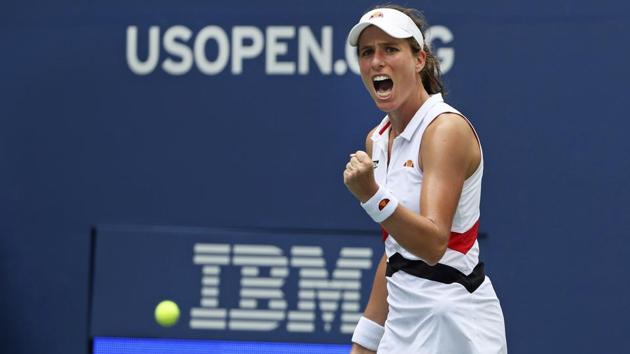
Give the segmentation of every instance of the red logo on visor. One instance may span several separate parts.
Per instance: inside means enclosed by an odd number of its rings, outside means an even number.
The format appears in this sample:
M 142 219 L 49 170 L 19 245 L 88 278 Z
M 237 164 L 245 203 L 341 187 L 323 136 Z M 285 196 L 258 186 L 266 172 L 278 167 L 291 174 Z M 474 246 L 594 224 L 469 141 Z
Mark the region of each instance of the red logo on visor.
M 369 19 L 375 18 L 379 18 L 383 17 L 383 13 L 379 11 L 376 11 L 370 15 Z

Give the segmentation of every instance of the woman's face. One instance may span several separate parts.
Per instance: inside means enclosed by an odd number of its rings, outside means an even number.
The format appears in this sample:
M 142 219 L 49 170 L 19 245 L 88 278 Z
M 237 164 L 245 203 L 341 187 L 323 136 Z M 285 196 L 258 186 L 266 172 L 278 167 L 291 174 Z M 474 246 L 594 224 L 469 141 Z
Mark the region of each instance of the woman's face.
M 358 52 L 360 72 L 364 84 L 379 109 L 388 113 L 402 110 L 406 107 L 414 104 L 419 96 L 418 91 L 422 88 L 419 73 L 424 66 L 425 62 L 424 52 L 414 53 L 409 43 L 406 39 L 393 38 L 376 26 L 369 26 L 361 33 L 358 43 Z M 417 107 L 409 107 L 414 113 Z

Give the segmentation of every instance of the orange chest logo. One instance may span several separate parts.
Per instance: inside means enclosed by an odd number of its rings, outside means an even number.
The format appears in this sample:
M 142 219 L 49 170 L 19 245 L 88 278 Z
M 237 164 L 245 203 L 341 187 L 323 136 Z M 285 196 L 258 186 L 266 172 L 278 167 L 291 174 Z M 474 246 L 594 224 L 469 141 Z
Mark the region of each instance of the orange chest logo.
M 409 167 L 413 168 L 414 166 L 414 164 L 412 160 L 408 160 L 402 165 L 405 167 Z

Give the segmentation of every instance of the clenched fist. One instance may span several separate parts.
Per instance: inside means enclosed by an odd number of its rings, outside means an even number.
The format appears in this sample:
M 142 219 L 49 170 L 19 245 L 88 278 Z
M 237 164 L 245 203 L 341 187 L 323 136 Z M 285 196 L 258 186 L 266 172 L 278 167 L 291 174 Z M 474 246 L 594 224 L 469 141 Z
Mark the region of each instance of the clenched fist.
M 348 189 L 359 201 L 363 203 L 370 199 L 378 190 L 379 187 L 374 178 L 374 166 L 373 162 L 366 152 L 362 151 L 358 151 L 355 153 L 350 155 L 350 160 L 347 164 L 343 174 L 344 178 L 344 183 Z

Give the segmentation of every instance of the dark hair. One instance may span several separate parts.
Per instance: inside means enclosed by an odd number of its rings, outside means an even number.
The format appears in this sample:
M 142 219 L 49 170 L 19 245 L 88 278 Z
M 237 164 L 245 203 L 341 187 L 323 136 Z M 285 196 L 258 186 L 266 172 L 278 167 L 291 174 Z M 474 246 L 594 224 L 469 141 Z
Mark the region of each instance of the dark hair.
M 422 84 L 429 94 L 434 94 L 439 93 L 446 94 L 446 90 L 442 79 L 439 64 L 439 60 L 435 57 L 426 41 L 425 31 L 429 27 L 426 19 L 422 13 L 418 10 L 413 8 L 407 8 L 394 4 L 376 5 L 372 10 L 380 8 L 388 8 L 397 10 L 409 16 L 420 30 L 425 40 L 424 47 L 420 48 L 419 43 L 412 37 L 407 39 L 410 44 L 411 48 L 414 53 L 418 53 L 422 49 L 426 52 L 426 61 L 425 66 L 420 73 Z

